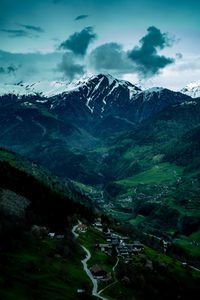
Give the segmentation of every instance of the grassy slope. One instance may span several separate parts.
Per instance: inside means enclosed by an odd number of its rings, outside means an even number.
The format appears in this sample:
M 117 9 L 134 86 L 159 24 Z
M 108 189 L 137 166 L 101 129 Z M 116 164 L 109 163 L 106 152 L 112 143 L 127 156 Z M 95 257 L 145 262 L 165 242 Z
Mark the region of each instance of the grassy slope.
M 27 198 L 32 201 L 34 207 L 34 201 L 38 201 L 38 205 L 37 218 L 33 212 L 35 208 L 31 207 L 25 219 L 16 220 L 2 214 L 0 220 L 0 235 L 2 243 L 0 246 L 0 298 L 5 300 L 20 299 L 58 299 L 79 299 L 76 294 L 77 289 L 85 289 L 90 295 L 91 291 L 91 283 L 85 274 L 81 262 L 85 255 L 84 251 L 79 247 L 74 245 L 70 231 L 70 227 L 65 221 L 72 218 L 73 212 L 70 213 L 71 210 L 69 198 L 62 196 L 53 190 L 52 186 L 59 191 L 58 185 L 62 185 L 56 177 L 52 177 L 42 169 L 19 156 L 1 149 L 0 153 L 1 175 L 1 187 L 8 184 L 8 188 L 15 191 L 16 187 L 19 194 L 28 193 Z M 30 226 L 39 222 L 51 229 L 60 222 L 57 220 L 63 220 L 65 224 L 62 225 L 61 232 L 65 231 L 65 244 L 51 239 L 39 240 L 30 234 Z M 82 215 L 81 209 L 77 203 L 73 205 L 78 209 L 78 214 Z M 55 202 L 55 206 L 51 208 L 51 194 Z M 52 221 L 47 221 L 49 214 L 52 216 Z M 61 207 L 64 214 L 61 216 L 59 212 Z M 43 203 L 47 200 L 48 206 Z M 70 192 L 66 187 L 66 193 Z M 44 215 L 38 216 L 44 211 Z M 62 205 L 60 199 L 64 200 Z M 42 182 L 37 179 L 44 180 Z M 45 206 L 43 211 L 43 204 Z
M 183 247 L 191 255 L 195 257 L 199 257 L 200 253 L 200 230 L 198 230 L 187 237 L 185 236 L 180 239 L 178 239 L 176 240 L 177 244 Z M 194 244 L 193 241 L 197 242 L 197 244 Z
M 89 293 L 91 289 L 91 282 L 84 272 L 80 261 L 85 255 L 80 247 L 76 254 L 70 253 L 68 257 L 64 258 L 56 253 L 60 242 L 48 239 L 45 240 L 33 240 L 30 245 L 25 245 L 13 253 L 8 255 L 8 259 L 9 263 L 6 269 L 6 274 L 2 277 L 0 277 L 0 291 L 1 299 L 15 300 L 16 299 L 24 300 L 31 299 L 79 299 L 76 293 L 77 289 L 82 288 L 86 289 Z M 5 284 L 5 278 L 6 280 L 6 287 Z
M 178 166 L 167 163 L 162 163 L 152 167 L 152 168 L 146 171 L 140 173 L 131 177 L 126 178 L 122 180 L 115 182 L 122 185 L 126 185 L 128 187 L 133 187 L 141 183 L 144 184 L 156 184 L 158 185 L 166 183 L 172 183 L 176 181 L 177 177 L 181 176 L 183 172 L 183 168 Z

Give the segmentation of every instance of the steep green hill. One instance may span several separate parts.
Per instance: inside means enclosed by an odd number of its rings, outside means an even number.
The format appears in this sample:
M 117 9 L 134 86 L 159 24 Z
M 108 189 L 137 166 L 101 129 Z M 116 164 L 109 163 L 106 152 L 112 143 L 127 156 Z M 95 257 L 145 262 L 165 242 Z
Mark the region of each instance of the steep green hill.
M 0 246 L 0 298 L 5 300 L 18 299 L 67 299 L 79 299 L 77 289 L 86 289 L 86 298 L 90 300 L 91 288 L 91 283 L 83 271 L 81 261 L 85 256 L 84 252 L 77 244 L 74 240 L 71 230 L 78 217 L 91 222 L 94 217 L 93 211 L 79 203 L 84 196 L 80 195 L 80 200 L 77 192 L 70 192 L 67 188 L 60 193 L 59 191 L 60 187 L 57 182 L 53 182 L 53 177 L 47 176 L 43 169 L 40 170 L 35 164 L 31 165 L 29 161 L 23 161 L 22 157 L 18 157 L 11 153 L 1 149 L 0 156 L 1 156 L 0 165 L 0 237 L 1 241 Z M 48 237 L 48 232 L 54 232 L 59 235 L 64 235 L 63 239 L 59 240 Z M 20 170 L 16 167 L 22 162 Z M 84 203 L 88 203 L 87 198 Z M 55 184 L 54 189 L 51 187 Z

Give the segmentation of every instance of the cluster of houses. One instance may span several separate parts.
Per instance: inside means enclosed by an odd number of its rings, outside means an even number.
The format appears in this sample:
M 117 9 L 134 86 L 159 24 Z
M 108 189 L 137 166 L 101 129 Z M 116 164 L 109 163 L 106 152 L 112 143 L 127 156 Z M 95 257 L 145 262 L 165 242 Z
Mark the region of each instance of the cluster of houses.
M 105 234 L 105 238 L 107 243 L 101 244 L 97 244 L 96 247 L 108 255 L 112 255 L 112 252 L 114 248 L 118 257 L 124 259 L 125 264 L 126 263 L 130 263 L 133 259 L 131 256 L 135 254 L 138 254 L 142 252 L 144 248 L 142 244 L 138 241 L 130 242 L 129 238 L 120 236 L 114 233 L 110 230 L 106 233 Z M 95 279 L 108 280 L 110 279 L 111 274 L 106 271 L 103 267 L 98 265 L 94 265 L 90 270 L 92 274 Z M 101 225 L 102 226 L 100 222 L 94 224 L 96 228 L 101 228 Z
M 97 247 L 103 252 L 109 255 L 111 255 L 113 249 L 115 249 L 118 257 L 124 258 L 127 263 L 132 260 L 130 256 L 136 254 L 138 254 L 142 252 L 144 248 L 142 244 L 138 241 L 130 242 L 129 238 L 127 237 L 120 236 L 114 233 L 112 229 L 108 229 L 108 230 L 105 234 L 105 238 L 107 243 L 101 244 L 97 244 L 96 247 Z M 97 219 L 93 226 L 97 229 L 102 231 L 103 226 L 100 220 L 101 219 Z
M 124 258 L 126 262 L 129 262 L 130 260 L 130 256 L 134 254 L 138 254 L 144 249 L 143 244 L 142 244 L 138 241 L 130 242 L 128 237 L 123 237 L 113 233 L 110 231 L 104 234 L 107 242 L 106 244 L 98 244 L 97 246 L 101 251 L 106 253 L 109 254 L 112 252 L 112 249 L 115 249 L 118 257 L 120 257 Z
M 96 244 L 96 248 L 100 249 L 100 250 L 108 255 L 112 255 L 113 251 L 114 250 L 115 250 L 117 257 L 122 258 L 126 264 L 132 261 L 132 255 L 141 253 L 144 249 L 143 244 L 142 244 L 138 241 L 130 242 L 130 239 L 127 237 L 121 236 L 114 233 L 112 229 L 108 229 L 108 231 L 104 234 L 105 236 L 106 243 Z M 108 280 L 111 278 L 111 274 L 107 272 L 103 266 L 97 265 L 93 265 L 90 269 L 90 270 L 92 274 L 95 279 Z M 103 232 L 103 226 L 100 218 L 99 218 L 91 225 L 95 228 Z M 84 224 L 80 223 L 77 228 L 77 231 L 81 233 L 87 232 L 87 226 Z

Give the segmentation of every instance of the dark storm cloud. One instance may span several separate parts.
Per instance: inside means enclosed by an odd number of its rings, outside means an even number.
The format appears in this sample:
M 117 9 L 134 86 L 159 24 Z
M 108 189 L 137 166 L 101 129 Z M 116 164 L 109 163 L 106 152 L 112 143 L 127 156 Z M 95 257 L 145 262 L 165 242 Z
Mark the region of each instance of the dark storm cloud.
M 163 50 L 166 46 L 170 46 L 171 41 L 173 40 L 169 39 L 167 33 L 163 33 L 156 27 L 152 26 L 147 29 L 148 33 L 140 41 L 141 46 L 135 46 L 132 50 L 128 52 L 128 57 L 133 61 L 137 68 L 139 74 L 143 77 L 150 77 L 154 75 L 159 73 L 160 69 L 162 69 L 168 65 L 173 63 L 174 59 L 163 56 L 158 55 L 158 50 Z
M 158 74 L 161 69 L 174 62 L 173 58 L 167 58 L 167 57 L 158 55 L 158 50 L 161 50 L 168 46 L 172 44 L 173 40 L 168 38 L 168 35 L 165 33 L 161 33 L 160 30 L 155 27 L 150 27 L 147 29 L 148 33 L 140 41 L 141 47 L 136 46 L 132 50 L 125 52 L 120 44 L 116 43 L 108 43 L 101 45 L 97 47 L 91 52 L 89 56 L 89 60 L 91 67 L 98 71 L 104 71 L 123 73 L 137 73 L 140 77 L 144 78 L 151 77 L 156 74 Z
M 41 27 L 37 26 L 27 25 L 21 24 L 19 25 L 27 30 L 34 31 L 40 33 L 44 33 L 44 31 Z
M 65 41 L 59 46 L 59 49 L 71 50 L 75 55 L 85 55 L 88 47 L 91 42 L 96 38 L 96 34 L 93 31 L 93 27 L 86 27 L 80 32 L 76 32 L 73 34 Z
M 131 61 L 128 58 L 125 51 L 123 51 L 122 47 L 120 44 L 112 42 L 113 43 L 107 43 L 99 46 L 94 49 L 90 54 L 89 59 L 91 66 L 95 69 L 99 71 L 105 71 L 103 70 L 112 71 L 117 71 L 125 73 L 133 69 L 133 65 Z
M 0 73 L 3 74 L 10 74 L 15 72 L 20 68 L 13 65 L 10 65 L 6 67 L 2 67 L 1 65 L 0 69 Z
M 7 72 L 10 73 L 16 72 L 16 71 L 20 68 L 13 65 L 11 65 L 7 67 Z
M 89 17 L 87 16 L 89 15 L 81 15 L 77 16 L 74 20 L 76 21 L 81 20 Z
M 84 74 L 85 73 L 84 66 L 77 63 L 76 63 L 74 55 L 70 52 L 66 52 L 63 56 L 60 64 L 58 64 L 58 71 L 63 72 L 64 75 L 67 79 L 72 80 L 79 75 L 79 76 Z
M 15 37 L 27 37 L 32 35 L 28 32 L 24 30 L 13 30 L 5 29 L 1 29 L 2 32 L 7 33 L 8 33 L 10 37 L 14 38 Z

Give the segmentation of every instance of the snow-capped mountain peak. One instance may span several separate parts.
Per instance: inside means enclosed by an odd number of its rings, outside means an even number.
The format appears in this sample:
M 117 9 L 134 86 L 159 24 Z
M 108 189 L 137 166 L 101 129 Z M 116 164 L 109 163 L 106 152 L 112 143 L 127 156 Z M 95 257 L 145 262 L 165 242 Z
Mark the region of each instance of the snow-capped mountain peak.
M 91 124 L 105 122 L 105 124 L 111 124 L 118 126 L 124 130 L 131 127 L 133 123 L 140 122 L 163 110 L 167 106 L 190 101 L 193 100 L 189 96 L 160 87 L 155 87 L 145 90 L 138 87 L 127 81 L 117 79 L 109 75 L 101 74 L 90 77 L 84 77 L 78 80 L 72 82 L 62 81 L 43 81 L 31 83 L 25 83 L 21 82 L 15 85 L 5 85 L 0 84 L 0 107 L 16 107 L 19 112 L 17 116 L 18 120 L 21 120 L 20 111 L 24 109 L 30 113 L 37 107 L 39 111 L 42 109 L 46 110 L 55 116 L 59 116 L 60 120 L 64 120 L 67 118 L 69 122 L 77 122 L 81 126 L 86 126 L 86 124 Z
M 66 93 L 78 91 L 82 87 L 87 87 L 88 95 L 92 92 L 94 95 L 100 87 L 103 81 L 104 82 L 103 86 L 108 89 L 108 93 L 111 94 L 116 88 L 121 87 L 125 88 L 125 89 L 129 90 L 130 98 L 138 92 L 141 91 L 139 88 L 127 81 L 123 80 L 119 80 L 115 78 L 108 74 L 107 75 L 103 74 L 98 74 L 100 75 L 96 75 L 89 77 L 85 76 L 78 80 L 75 80 L 71 82 L 67 81 L 41 81 L 32 83 L 28 82 L 21 82 L 17 84 L 0 84 L 0 96 L 8 95 L 9 94 L 13 94 L 19 97 L 22 96 L 36 95 L 47 98 Z
M 194 98 L 200 97 L 200 80 L 194 82 L 192 82 L 185 86 L 181 91 L 183 93 Z

